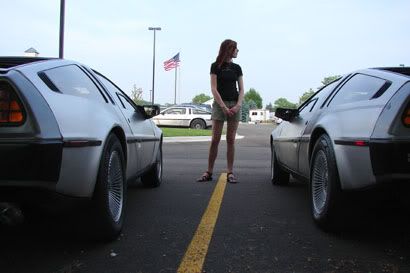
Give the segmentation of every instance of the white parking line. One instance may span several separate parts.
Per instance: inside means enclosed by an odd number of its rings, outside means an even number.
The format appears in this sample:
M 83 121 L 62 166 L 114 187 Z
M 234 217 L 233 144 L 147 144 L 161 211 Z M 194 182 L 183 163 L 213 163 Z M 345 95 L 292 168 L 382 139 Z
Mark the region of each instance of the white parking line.
M 211 136 L 197 136 L 193 137 L 164 137 L 163 140 L 164 143 L 181 142 L 204 142 L 211 141 Z M 244 137 L 245 136 L 237 135 L 236 135 L 235 139 L 243 139 Z M 222 135 L 221 138 L 221 140 L 225 141 L 226 139 L 226 135 Z

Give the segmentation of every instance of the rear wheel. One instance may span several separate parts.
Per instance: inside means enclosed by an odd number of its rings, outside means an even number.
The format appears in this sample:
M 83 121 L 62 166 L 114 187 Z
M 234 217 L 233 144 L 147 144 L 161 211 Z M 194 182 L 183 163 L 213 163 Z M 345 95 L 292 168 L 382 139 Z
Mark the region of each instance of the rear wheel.
M 271 143 L 271 178 L 272 184 L 277 185 L 287 185 L 289 182 L 289 173 L 283 170 L 279 164 L 276 155 L 273 145 Z
M 189 126 L 193 129 L 205 129 L 206 127 L 206 125 L 204 121 L 200 119 L 196 119 L 191 122 L 191 126 Z
M 325 230 L 331 229 L 333 228 L 341 206 L 342 195 L 333 147 L 330 137 L 327 135 L 322 135 L 317 141 L 314 147 L 311 164 L 310 187 L 310 194 L 312 213 L 313 219 L 318 226 Z
M 141 177 L 141 180 L 144 186 L 149 187 L 157 187 L 161 184 L 162 180 L 163 167 L 162 162 L 162 142 L 161 140 L 157 155 L 156 156 L 156 161 L 153 167 L 146 173 Z
M 97 234 L 98 239 L 115 239 L 119 234 L 122 228 L 124 217 L 124 212 L 126 196 L 125 169 L 125 161 L 122 147 L 119 140 L 114 134 L 110 134 L 106 142 L 101 159 L 97 181 L 93 198 L 93 208 L 94 208 L 92 217 L 94 218 L 96 226 L 95 234 Z

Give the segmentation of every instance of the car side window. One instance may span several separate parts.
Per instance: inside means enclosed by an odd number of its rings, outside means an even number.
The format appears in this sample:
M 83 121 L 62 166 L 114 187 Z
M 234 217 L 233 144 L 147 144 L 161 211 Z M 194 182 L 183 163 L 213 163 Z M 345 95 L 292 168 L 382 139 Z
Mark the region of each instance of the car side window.
M 317 98 L 310 100 L 299 109 L 299 114 L 302 115 L 306 113 L 311 112 L 317 101 Z
M 103 76 L 98 73 L 97 74 L 98 78 L 104 86 L 111 94 L 116 94 L 118 99 L 119 100 L 122 107 L 126 109 L 134 111 L 138 113 L 142 116 L 144 116 L 144 114 L 142 110 L 137 108 L 130 102 L 129 103 L 129 98 L 127 99 L 124 94 L 123 91 L 116 86 Z
M 209 114 L 210 114 L 210 113 L 204 110 L 198 109 L 193 108 L 192 110 L 192 114 L 204 115 Z
M 386 81 L 382 79 L 375 77 L 367 75 L 361 74 L 356 74 L 345 83 L 331 100 L 329 105 L 337 105 L 349 103 L 371 99 L 381 88 L 385 85 Z
M 44 73 L 57 89 L 60 92 L 64 94 L 72 95 L 81 97 L 85 97 L 102 102 L 106 102 L 99 89 L 89 77 L 89 76 L 82 71 L 78 66 L 74 65 L 67 65 L 46 70 L 41 73 Z
M 339 77 L 339 79 L 334 81 L 318 90 L 315 94 L 314 94 L 303 104 L 299 107 L 299 114 L 302 114 L 313 111 L 314 109 L 318 109 L 323 102 L 329 95 L 339 83 L 340 79 Z
M 170 109 L 169 109 L 165 111 L 164 110 L 164 114 L 174 114 L 179 115 L 186 114 L 186 108 L 172 108 Z
M 131 111 L 136 111 L 136 109 L 133 104 L 130 103 L 122 94 L 118 93 L 117 94 L 118 98 L 119 98 L 121 103 L 123 107 L 124 108 Z

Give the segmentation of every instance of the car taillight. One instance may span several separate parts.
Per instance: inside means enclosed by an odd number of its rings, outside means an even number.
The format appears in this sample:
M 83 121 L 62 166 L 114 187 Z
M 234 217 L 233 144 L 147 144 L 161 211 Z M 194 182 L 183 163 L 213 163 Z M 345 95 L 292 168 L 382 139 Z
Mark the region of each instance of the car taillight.
M 24 110 L 20 101 L 18 97 L 12 88 L 8 83 L 4 82 L 0 82 L 0 126 L 16 126 L 20 125 L 24 123 Z
M 406 108 L 404 112 L 403 113 L 402 120 L 403 124 L 407 127 L 410 127 L 410 103 L 409 103 Z

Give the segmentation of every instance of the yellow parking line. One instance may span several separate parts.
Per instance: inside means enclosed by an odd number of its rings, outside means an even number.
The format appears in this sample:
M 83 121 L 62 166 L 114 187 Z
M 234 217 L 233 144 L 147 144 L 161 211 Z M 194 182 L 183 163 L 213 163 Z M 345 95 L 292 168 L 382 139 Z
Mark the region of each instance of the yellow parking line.
M 209 245 L 218 216 L 224 193 L 226 185 L 226 173 L 223 173 L 219 178 L 206 210 L 202 217 L 201 221 L 189 246 L 178 269 L 177 273 L 201 273 L 202 269 L 208 249 Z

